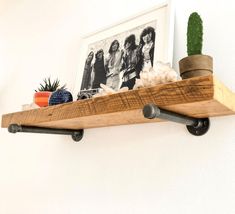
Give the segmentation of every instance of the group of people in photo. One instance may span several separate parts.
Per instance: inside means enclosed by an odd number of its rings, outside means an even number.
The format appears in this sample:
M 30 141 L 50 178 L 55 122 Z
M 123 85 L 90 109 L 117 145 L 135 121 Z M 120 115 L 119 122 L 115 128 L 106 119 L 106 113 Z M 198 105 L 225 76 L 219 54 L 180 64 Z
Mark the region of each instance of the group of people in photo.
M 140 35 L 139 44 L 136 44 L 136 36 L 133 34 L 131 34 L 125 38 L 124 42 L 123 47 L 124 48 L 120 47 L 120 43 L 116 38 L 112 41 L 108 50 L 108 53 L 104 53 L 104 49 L 100 49 L 96 52 L 92 51 L 88 54 L 85 64 L 83 77 L 82 81 L 81 90 L 92 89 L 100 88 L 100 83 L 104 84 L 117 91 L 119 88 L 126 87 L 132 89 L 135 83 L 135 79 L 139 77 L 140 73 L 144 68 L 148 68 L 153 66 L 154 53 L 155 33 L 155 29 L 149 26 L 144 28 Z

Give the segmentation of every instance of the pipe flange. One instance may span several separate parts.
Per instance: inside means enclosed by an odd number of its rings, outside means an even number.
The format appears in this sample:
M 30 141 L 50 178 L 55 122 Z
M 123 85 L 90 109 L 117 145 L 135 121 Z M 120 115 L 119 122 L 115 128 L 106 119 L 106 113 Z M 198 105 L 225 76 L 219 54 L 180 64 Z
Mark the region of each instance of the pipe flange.
M 71 136 L 72 136 L 72 138 L 75 142 L 79 142 L 83 137 L 84 133 L 84 131 L 82 128 L 81 130 L 75 131 L 73 132 Z
M 193 135 L 197 136 L 201 136 L 205 134 L 209 130 L 210 126 L 210 122 L 209 118 L 201 118 L 203 119 L 198 119 L 198 120 L 197 124 L 191 126 L 189 125 L 186 126 L 188 131 Z

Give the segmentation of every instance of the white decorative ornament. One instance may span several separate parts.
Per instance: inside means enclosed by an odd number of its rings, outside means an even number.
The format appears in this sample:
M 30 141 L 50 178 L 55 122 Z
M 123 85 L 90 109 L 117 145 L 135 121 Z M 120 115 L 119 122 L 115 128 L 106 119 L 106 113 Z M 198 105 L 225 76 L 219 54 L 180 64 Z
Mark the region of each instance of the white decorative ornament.
M 33 103 L 29 104 L 26 104 L 22 105 L 22 109 L 23 111 L 28 110 L 40 108 L 37 104 Z
M 117 91 L 114 90 L 108 86 L 103 84 L 100 84 L 100 87 L 103 89 L 98 93 L 93 96 L 94 97 L 98 97 L 108 95 L 117 93 L 124 92 L 129 90 L 128 87 L 124 87 L 120 89 Z
M 161 84 L 171 82 L 176 82 L 176 81 L 181 79 L 177 73 L 173 68 L 171 68 L 169 63 L 165 63 L 158 61 L 160 62 L 157 62 L 153 69 L 152 67 L 149 68 L 143 68 L 145 69 L 141 71 L 140 75 L 140 79 L 136 79 L 136 83 L 134 87 L 134 89 L 145 87 L 156 86 L 154 85 Z

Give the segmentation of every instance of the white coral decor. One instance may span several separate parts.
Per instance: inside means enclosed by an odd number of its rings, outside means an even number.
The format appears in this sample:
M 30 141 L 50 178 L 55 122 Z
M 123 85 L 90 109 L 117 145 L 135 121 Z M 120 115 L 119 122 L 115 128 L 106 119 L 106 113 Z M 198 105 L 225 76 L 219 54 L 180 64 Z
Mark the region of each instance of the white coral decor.
M 140 72 L 140 79 L 136 79 L 136 83 L 134 87 L 134 89 L 140 88 L 143 87 L 147 87 L 154 86 L 158 84 L 166 83 L 171 82 L 176 82 L 176 81 L 181 79 L 177 73 L 173 68 L 171 68 L 169 63 L 157 62 L 154 68 L 146 68 Z
M 114 90 L 110 87 L 101 83 L 100 86 L 102 90 L 98 93 L 93 96 L 94 97 L 98 97 L 108 95 L 117 93 L 122 92 L 128 91 L 128 87 L 124 87 L 120 89 L 117 91 Z

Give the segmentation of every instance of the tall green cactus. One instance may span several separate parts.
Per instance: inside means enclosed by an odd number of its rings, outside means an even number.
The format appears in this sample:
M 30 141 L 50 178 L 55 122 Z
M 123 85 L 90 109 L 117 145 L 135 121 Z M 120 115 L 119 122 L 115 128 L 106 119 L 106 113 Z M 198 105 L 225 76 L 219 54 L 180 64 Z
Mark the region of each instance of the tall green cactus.
M 203 32 L 203 25 L 202 20 L 199 14 L 195 12 L 191 14 L 188 21 L 187 36 L 187 48 L 188 56 L 199 54 L 202 54 L 202 50 Z

